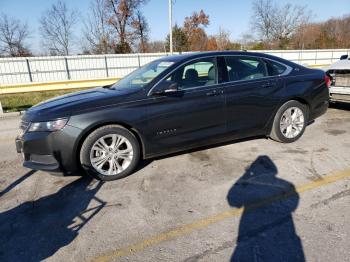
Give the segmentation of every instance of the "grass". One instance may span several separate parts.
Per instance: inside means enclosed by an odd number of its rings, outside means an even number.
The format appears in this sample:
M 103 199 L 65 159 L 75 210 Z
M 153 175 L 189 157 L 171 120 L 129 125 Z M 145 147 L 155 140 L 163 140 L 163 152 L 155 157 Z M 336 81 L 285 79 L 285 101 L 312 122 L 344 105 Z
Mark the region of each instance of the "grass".
M 0 95 L 0 99 L 4 112 L 12 112 L 25 110 L 31 107 L 36 104 L 54 97 L 70 93 L 79 91 L 84 90 L 84 88 L 82 89 L 76 89 L 51 91 L 39 92 L 22 93 L 14 94 L 8 94 Z

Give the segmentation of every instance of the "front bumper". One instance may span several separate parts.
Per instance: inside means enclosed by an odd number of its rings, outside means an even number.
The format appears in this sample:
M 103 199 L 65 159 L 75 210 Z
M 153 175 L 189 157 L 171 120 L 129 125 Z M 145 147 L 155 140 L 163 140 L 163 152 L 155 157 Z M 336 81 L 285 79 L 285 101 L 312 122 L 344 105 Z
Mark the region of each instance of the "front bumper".
M 17 137 L 15 141 L 17 152 L 23 154 L 23 166 L 35 170 L 42 170 L 57 175 L 69 175 L 78 170 L 78 167 L 76 155 L 77 142 L 81 133 L 80 129 L 67 125 L 62 130 L 54 132 L 35 132 L 29 133 L 27 132 L 22 135 Z
M 29 169 L 46 171 L 54 173 L 58 173 L 58 174 L 62 172 L 60 169 L 58 161 L 56 160 L 54 156 L 50 155 L 42 155 L 26 153 L 23 152 L 23 147 L 24 141 L 20 138 L 22 137 L 17 137 L 15 143 L 16 143 L 16 147 L 17 153 L 21 153 L 23 155 L 24 163 L 23 161 L 23 166 L 29 168 Z

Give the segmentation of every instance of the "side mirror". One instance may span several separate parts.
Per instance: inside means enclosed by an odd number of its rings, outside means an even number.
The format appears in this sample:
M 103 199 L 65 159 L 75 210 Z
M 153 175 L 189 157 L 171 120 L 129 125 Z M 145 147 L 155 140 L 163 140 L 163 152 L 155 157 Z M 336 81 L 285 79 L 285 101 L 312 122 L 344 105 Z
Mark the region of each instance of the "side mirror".
M 161 83 L 156 87 L 156 91 L 155 89 L 152 94 L 155 95 L 165 95 L 177 93 L 179 90 L 178 85 L 176 82 L 170 81 L 165 81 Z
M 179 89 L 178 90 L 178 85 L 177 83 L 173 83 L 169 85 L 168 88 L 164 89 L 164 93 L 173 93 L 178 91 Z
M 344 60 L 348 59 L 348 55 L 342 55 L 340 58 L 340 60 Z

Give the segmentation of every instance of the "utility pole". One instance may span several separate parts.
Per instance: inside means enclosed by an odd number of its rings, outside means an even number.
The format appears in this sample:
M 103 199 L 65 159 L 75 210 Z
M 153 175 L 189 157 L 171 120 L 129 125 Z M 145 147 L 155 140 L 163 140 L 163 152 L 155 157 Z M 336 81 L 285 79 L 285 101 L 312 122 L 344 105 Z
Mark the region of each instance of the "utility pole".
M 172 25 L 172 7 L 173 3 L 172 1 L 174 0 L 168 0 L 169 4 L 169 28 L 170 44 L 170 53 L 172 56 L 173 52 L 173 42 Z

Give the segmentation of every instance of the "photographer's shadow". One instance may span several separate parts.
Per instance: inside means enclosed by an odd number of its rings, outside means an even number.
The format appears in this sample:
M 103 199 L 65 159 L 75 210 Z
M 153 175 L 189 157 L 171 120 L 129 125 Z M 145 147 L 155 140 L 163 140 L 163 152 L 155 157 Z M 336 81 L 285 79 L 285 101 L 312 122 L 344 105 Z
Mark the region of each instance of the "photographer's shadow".
M 291 261 L 296 262 L 305 260 L 302 244 L 300 239 L 296 233 L 292 215 L 292 212 L 296 210 L 299 201 L 299 197 L 292 183 L 276 177 L 278 171 L 276 166 L 268 156 L 259 156 L 246 171 L 242 177 L 235 183 L 228 193 L 227 200 L 232 207 L 243 207 L 244 209 L 240 222 L 236 246 L 230 261 L 238 262 L 241 261 Z

